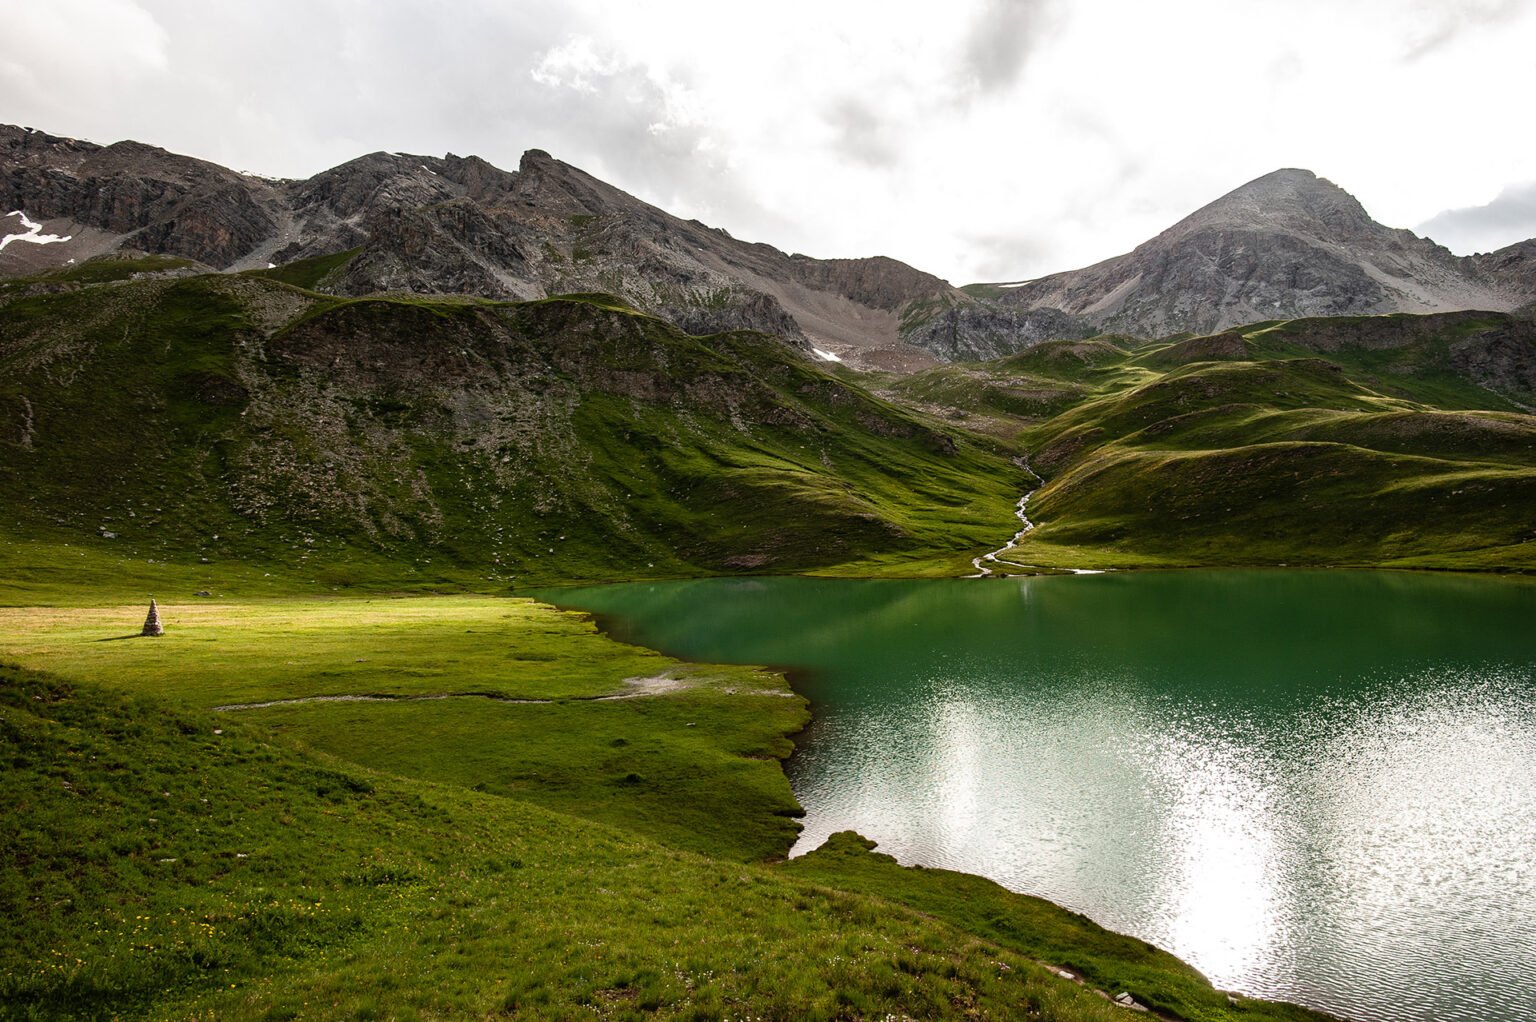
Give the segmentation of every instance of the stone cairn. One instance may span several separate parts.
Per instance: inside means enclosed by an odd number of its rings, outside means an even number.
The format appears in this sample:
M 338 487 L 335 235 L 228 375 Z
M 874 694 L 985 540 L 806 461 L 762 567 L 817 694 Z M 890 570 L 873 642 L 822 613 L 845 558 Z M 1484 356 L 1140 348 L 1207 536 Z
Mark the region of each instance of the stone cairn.
M 146 636 L 163 636 L 164 628 L 160 618 L 156 602 L 152 597 L 147 617 L 141 635 Z

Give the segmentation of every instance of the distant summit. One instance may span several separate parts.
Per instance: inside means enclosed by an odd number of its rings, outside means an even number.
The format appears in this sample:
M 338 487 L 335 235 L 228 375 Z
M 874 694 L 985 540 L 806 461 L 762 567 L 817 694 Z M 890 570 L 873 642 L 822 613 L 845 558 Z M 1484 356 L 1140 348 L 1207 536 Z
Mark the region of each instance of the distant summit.
M 1207 333 L 1254 321 L 1343 314 L 1422 313 L 1475 309 L 1509 311 L 1536 296 L 1536 282 L 1526 270 L 1499 272 L 1509 253 L 1465 259 L 1409 231 L 1389 228 L 1375 222 L 1351 194 L 1306 169 L 1281 169 L 1249 182 L 1193 213 L 1129 253 L 1081 269 L 1047 276 L 997 293 L 998 303 L 1024 309 L 1050 309 L 1084 319 L 1098 328 L 1145 336 L 1159 336 L 1185 331 Z

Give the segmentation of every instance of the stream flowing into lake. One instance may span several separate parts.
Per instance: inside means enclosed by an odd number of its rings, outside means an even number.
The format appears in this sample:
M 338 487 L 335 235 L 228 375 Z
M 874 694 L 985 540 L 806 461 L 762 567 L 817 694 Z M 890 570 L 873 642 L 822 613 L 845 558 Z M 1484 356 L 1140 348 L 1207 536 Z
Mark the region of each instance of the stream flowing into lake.
M 613 635 L 689 659 L 787 666 L 815 714 L 786 770 L 807 815 L 797 855 L 839 830 L 856 829 L 903 862 L 965 870 L 1049 899 L 1179 954 L 1226 990 L 1293 1001 L 1361 1020 L 1536 1020 L 1536 584 L 1524 581 L 1385 572 L 1205 571 L 946 581 L 706 580 L 548 591 L 543 598 L 601 614 Z

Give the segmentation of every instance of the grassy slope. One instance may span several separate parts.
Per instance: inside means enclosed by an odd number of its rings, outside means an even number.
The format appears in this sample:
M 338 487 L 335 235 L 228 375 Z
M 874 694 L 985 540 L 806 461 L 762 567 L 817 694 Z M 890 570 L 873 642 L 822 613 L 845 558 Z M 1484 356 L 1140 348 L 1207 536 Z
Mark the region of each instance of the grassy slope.
M 846 1018 L 879 1016 L 1095 1019 L 1119 1016 L 1091 991 L 1048 974 L 1033 959 L 1080 968 L 1092 981 L 1201 1018 L 1227 1018 L 1226 1002 L 1179 962 L 1051 906 L 957 874 L 902 870 L 863 850 L 837 847 L 793 865 L 767 865 L 791 840 L 793 801 L 777 764 L 805 713 L 778 677 L 745 668 L 686 665 L 602 638 L 579 617 L 527 601 L 456 597 L 386 601 L 340 600 L 167 606 L 164 639 L 109 641 L 134 630 L 139 608 L 14 608 L 0 613 L 0 655 L 53 673 L 0 667 L 0 793 L 15 831 L 0 857 L 0 1017 L 523 1017 Z M 262 710 L 210 712 L 229 699 L 378 692 L 405 694 L 476 692 L 557 700 L 548 704 L 495 703 L 483 699 L 299 704 Z M 681 677 L 687 686 L 655 696 L 600 702 L 588 697 L 626 690 L 626 677 Z M 1256 1017 L 1317 1017 L 1293 1008 Z
M 833 835 L 820 849 L 787 864 L 788 873 L 837 888 L 875 896 L 918 911 L 1071 973 L 1099 989 L 1132 991 L 1139 1002 L 1178 1018 L 1197 1020 L 1230 1018 L 1235 1014 L 1226 994 L 1215 990 L 1197 971 L 1171 955 L 1137 939 L 1108 931 L 1086 918 L 1038 898 L 1010 894 L 991 881 L 976 876 L 944 870 L 900 867 L 892 857 L 873 852 L 874 844 L 851 831 Z M 1241 998 L 1239 1007 L 1242 1017 L 1254 1019 L 1315 1019 L 1321 1016 L 1290 1005 Z
M 1020 475 L 995 446 L 946 431 L 821 370 L 759 334 L 692 338 L 599 295 L 505 306 L 469 300 L 335 299 L 253 275 L 140 280 L 91 286 L 16 281 L 0 287 L 0 530 L 6 544 L 80 545 L 131 563 L 254 564 L 288 581 L 326 587 L 506 583 L 772 570 L 956 572 L 1003 530 Z
M 160 641 L 110 641 L 137 631 L 121 609 L 0 608 L 4 655 L 72 677 L 112 679 L 119 688 L 204 710 L 227 704 L 340 695 L 428 696 L 448 694 L 555 702 L 531 705 L 477 698 L 381 703 L 319 702 L 240 712 L 306 744 L 364 764 L 497 793 L 514 793 L 543 805 L 617 823 L 641 814 L 654 824 L 650 831 L 692 848 L 697 833 L 719 832 L 706 847 L 741 858 L 768 858 L 794 839 L 797 808 L 777 762 L 792 749 L 783 736 L 802 727 L 806 710 L 776 676 L 738 667 L 694 668 L 641 649 L 605 641 L 583 617 L 524 600 L 438 597 L 407 600 L 276 601 L 258 604 L 170 603 L 162 611 L 168 634 Z M 690 687 L 676 697 L 595 702 L 592 697 L 627 692 L 625 678 L 682 678 Z
M 12 1018 L 373 1018 L 572 1017 L 805 1018 L 879 1014 L 958 1015 L 971 1006 L 996 1016 L 1038 1004 L 1045 1018 L 1109 1018 L 1114 1010 L 1051 978 L 1019 956 L 939 922 L 888 910 L 869 899 L 821 889 L 758 866 L 733 864 L 667 848 L 636 834 L 544 810 L 523 801 L 317 762 L 269 741 L 260 727 L 128 699 L 46 676 L 1 669 L 0 718 L 8 766 L 1 781 L 15 827 L 0 864 L 0 1016 Z
M 1009 558 L 1031 564 L 1082 567 L 1212 564 L 1334 564 L 1505 570 L 1536 569 L 1536 534 L 1528 510 L 1536 496 L 1536 419 L 1518 410 L 1520 373 L 1507 373 L 1513 396 L 1480 386 L 1472 371 L 1491 359 L 1467 356 L 1468 345 L 1499 343 L 1507 365 L 1529 362 L 1529 338 L 1505 317 L 1468 315 L 1265 323 L 1209 338 L 1181 338 L 1134 347 L 1102 341 L 1049 343 L 1002 362 L 946 369 L 910 379 L 902 391 L 1005 417 L 1047 481 L 1029 505 L 1037 528 Z M 1005 403 L 1006 394 L 1034 394 L 1034 410 Z

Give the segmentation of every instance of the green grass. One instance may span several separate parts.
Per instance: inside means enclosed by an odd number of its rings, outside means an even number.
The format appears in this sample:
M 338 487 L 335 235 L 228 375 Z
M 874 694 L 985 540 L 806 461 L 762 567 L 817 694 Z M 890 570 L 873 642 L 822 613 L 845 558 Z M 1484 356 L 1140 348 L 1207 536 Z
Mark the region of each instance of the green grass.
M 330 254 L 291 261 L 269 269 L 248 271 L 249 275 L 269 279 L 316 292 L 363 250 L 359 247 Z
M 95 257 L 77 265 L 48 272 L 35 279 L 56 283 L 87 284 L 110 283 L 127 280 L 138 274 L 153 274 L 198 267 L 192 259 L 162 255 L 146 255 L 130 256 L 109 254 Z
M 1029 451 L 1030 463 L 1046 480 L 1029 505 L 1036 528 L 1006 559 L 1047 568 L 1162 567 L 1204 565 L 1364 565 L 1500 571 L 1532 571 L 1535 531 L 1525 510 L 1536 493 L 1536 420 L 1483 382 L 1516 379 L 1533 354 L 1530 339 L 1507 317 L 1470 313 L 1423 317 L 1371 317 L 1256 324 L 1215 337 L 1184 337 L 1133 346 L 1123 339 L 1052 342 L 997 362 L 930 370 L 893 386 L 895 394 L 988 417 L 987 428 Z M 1010 394 L 1037 395 L 1035 407 L 1007 400 Z
M 12 831 L 0 860 L 0 1018 L 478 1018 L 504 1014 L 524 1017 L 834 1018 L 899 1012 L 920 1018 L 1009 1013 L 1029 1003 L 1051 1018 L 1108 1020 L 1116 1009 L 1046 974 L 1026 958 L 942 923 L 746 864 L 733 864 L 666 847 L 627 831 L 551 812 L 523 801 L 317 761 L 271 741 L 260 727 L 111 694 L 93 686 L 0 667 L 0 717 L 7 768 L 0 778 Z
M 1138 1002 L 1169 1015 L 1198 1022 L 1230 1018 L 1235 1014 L 1224 993 L 1215 990 L 1196 970 L 1166 952 L 1137 939 L 1108 931 L 1086 918 L 1041 899 L 1015 895 L 984 878 L 945 870 L 901 867 L 892 857 L 874 852 L 875 844 L 850 831 L 833 835 L 822 847 L 788 864 L 787 872 L 831 887 L 877 897 L 970 932 L 1039 961 L 1070 972 L 1092 986 L 1113 993 L 1130 992 Z M 1318 1019 L 1324 1016 L 1292 1005 L 1244 999 L 1240 1001 L 1241 1017 L 1256 1019 Z
M 165 602 L 160 610 L 168 632 L 160 640 L 135 639 L 143 606 L 0 609 L 0 657 L 73 677 L 112 679 L 116 688 L 204 710 L 223 705 L 329 696 L 394 696 L 403 702 L 318 702 L 236 711 L 310 747 L 394 773 L 521 797 L 593 819 L 620 821 L 677 845 L 749 859 L 774 857 L 792 842 L 799 812 L 777 763 L 792 750 L 785 737 L 806 723 L 805 707 L 777 675 L 735 666 L 696 667 L 600 637 L 586 617 L 522 599 L 440 597 L 384 600 L 288 600 L 257 603 Z M 630 679 L 669 679 L 676 689 L 645 698 L 597 699 L 637 691 Z

